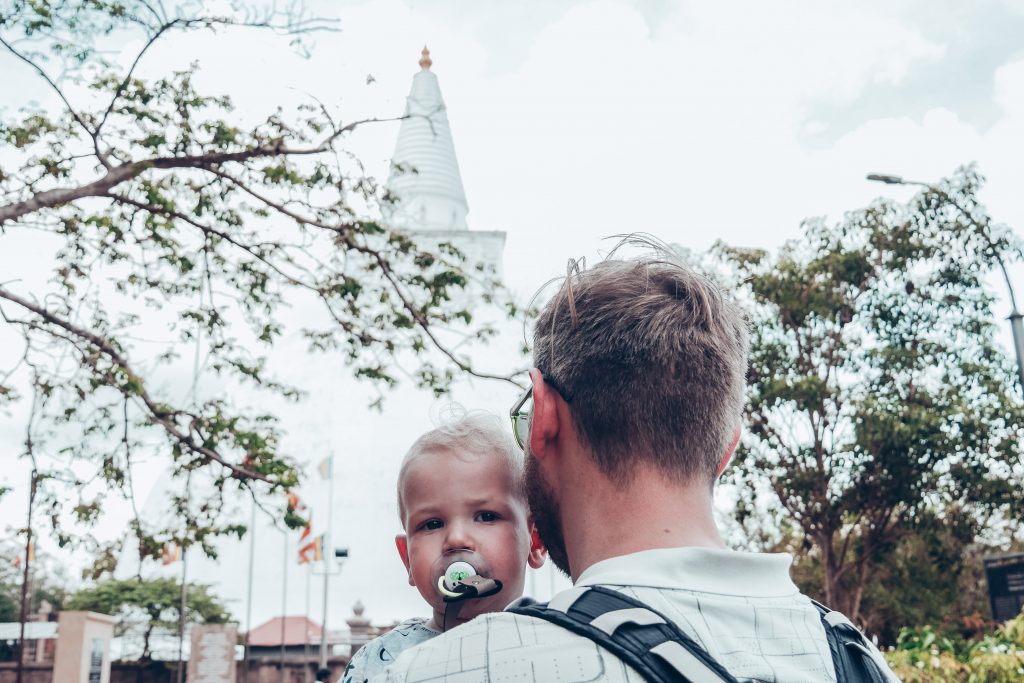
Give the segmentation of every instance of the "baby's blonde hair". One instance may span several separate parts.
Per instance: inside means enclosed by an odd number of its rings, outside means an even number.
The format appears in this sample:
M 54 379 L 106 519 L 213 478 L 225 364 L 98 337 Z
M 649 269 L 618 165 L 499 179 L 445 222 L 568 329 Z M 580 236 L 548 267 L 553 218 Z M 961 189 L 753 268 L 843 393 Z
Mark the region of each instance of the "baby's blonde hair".
M 428 452 L 443 452 L 466 462 L 482 457 L 496 457 L 501 459 L 513 476 L 513 495 L 522 500 L 526 500 L 522 482 L 524 463 L 524 456 L 513 440 L 510 433 L 503 428 L 503 423 L 498 416 L 483 410 L 467 411 L 456 404 L 449 406 L 447 419 L 434 429 L 420 436 L 407 451 L 400 467 L 397 484 L 398 513 L 404 528 L 405 522 L 405 504 L 403 498 L 403 483 L 410 464 L 418 458 Z

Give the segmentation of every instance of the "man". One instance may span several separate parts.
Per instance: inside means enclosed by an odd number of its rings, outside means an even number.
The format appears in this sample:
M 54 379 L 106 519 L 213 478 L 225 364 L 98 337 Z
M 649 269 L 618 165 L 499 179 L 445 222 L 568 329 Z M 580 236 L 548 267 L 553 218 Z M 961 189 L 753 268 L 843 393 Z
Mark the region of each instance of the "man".
M 835 681 L 835 671 L 819 612 L 789 579 L 790 556 L 728 551 L 713 520 L 712 489 L 739 442 L 748 341 L 743 314 L 717 287 L 666 252 L 652 258 L 607 260 L 588 271 L 572 274 L 542 312 L 534 333 L 534 368 L 530 373 L 533 410 L 522 410 L 529 396 L 522 397 L 512 421 L 526 452 L 526 487 L 537 530 L 553 562 L 574 580 L 574 588 L 552 599 L 551 606 L 569 604 L 584 586 L 605 586 L 644 603 L 674 623 L 736 679 L 786 682 Z M 642 681 L 640 674 L 604 646 L 540 618 L 507 612 L 485 615 L 404 654 L 377 681 Z

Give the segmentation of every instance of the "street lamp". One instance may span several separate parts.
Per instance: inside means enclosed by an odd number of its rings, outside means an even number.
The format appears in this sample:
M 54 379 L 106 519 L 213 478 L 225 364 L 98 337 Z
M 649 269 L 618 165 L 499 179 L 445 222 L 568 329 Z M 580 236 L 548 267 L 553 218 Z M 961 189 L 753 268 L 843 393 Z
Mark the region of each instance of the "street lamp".
M 336 547 L 333 551 L 333 560 L 325 553 L 323 561 L 323 571 L 312 570 L 314 574 L 322 574 L 324 578 L 323 605 L 323 621 L 319 657 L 319 669 L 326 668 L 329 653 L 327 640 L 328 636 L 327 628 L 328 618 L 328 589 L 330 577 L 341 573 L 340 563 L 336 560 L 346 560 L 349 556 L 349 549 L 345 547 Z
M 922 187 L 939 195 L 942 199 L 956 208 L 976 229 L 979 234 L 987 240 L 997 260 L 1006 283 L 1011 305 L 1011 312 L 1008 317 L 1013 337 L 1018 369 L 1018 377 L 1023 391 L 1024 389 L 1024 315 L 1018 310 L 1015 294 L 1009 274 L 1001 255 L 995 249 L 985 227 L 977 222 L 970 212 L 956 202 L 954 198 L 942 189 L 931 184 L 919 181 L 908 180 L 896 175 L 871 173 L 866 176 L 867 180 L 893 185 L 905 185 Z

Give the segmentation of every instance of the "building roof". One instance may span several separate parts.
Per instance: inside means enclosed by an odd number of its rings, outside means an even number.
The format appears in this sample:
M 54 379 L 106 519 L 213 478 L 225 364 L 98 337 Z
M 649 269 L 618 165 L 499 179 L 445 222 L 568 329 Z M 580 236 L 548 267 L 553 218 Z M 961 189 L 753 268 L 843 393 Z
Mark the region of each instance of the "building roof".
M 288 616 L 284 617 L 275 617 L 264 623 L 253 628 L 249 636 L 249 645 L 257 647 L 280 647 L 282 643 L 282 619 L 284 622 L 284 646 L 304 645 L 307 641 L 311 643 L 319 643 L 321 639 L 322 629 L 319 624 L 303 616 Z M 328 631 L 328 643 L 338 643 L 344 640 L 341 634 L 335 631 Z
M 57 622 L 32 622 L 30 621 L 25 623 L 25 639 L 30 640 L 51 639 L 57 637 Z M 0 622 L 0 640 L 18 640 L 20 631 L 20 622 Z
M 467 230 L 466 218 L 468 208 L 446 110 L 437 77 L 430 69 L 432 61 L 425 46 L 420 63 L 421 69 L 414 77 L 392 160 L 387 188 L 398 197 L 398 203 L 391 208 L 389 218 L 394 227 L 415 230 Z

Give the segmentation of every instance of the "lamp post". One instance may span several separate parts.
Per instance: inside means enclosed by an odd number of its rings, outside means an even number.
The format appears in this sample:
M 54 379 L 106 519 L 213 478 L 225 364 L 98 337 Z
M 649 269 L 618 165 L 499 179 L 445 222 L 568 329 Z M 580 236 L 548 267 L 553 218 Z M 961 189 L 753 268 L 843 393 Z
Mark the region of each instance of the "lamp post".
M 341 564 L 338 560 L 343 561 L 349 557 L 349 548 L 333 548 L 333 559 L 330 554 L 323 554 L 323 571 L 312 570 L 313 575 L 324 575 L 324 611 L 319 656 L 319 668 L 326 668 L 329 655 L 328 632 L 327 628 L 328 618 L 328 605 L 327 601 L 328 583 L 331 577 L 341 573 Z
M 956 202 L 954 198 L 940 188 L 925 182 L 905 179 L 900 176 L 894 175 L 873 173 L 867 175 L 867 180 L 893 185 L 902 185 L 922 187 L 939 195 L 942 199 L 956 208 L 976 229 L 979 235 L 986 239 L 996 258 L 1006 283 L 1011 306 L 1011 311 L 1008 317 L 1013 338 L 1018 370 L 1018 378 L 1023 392 L 1024 390 L 1024 315 L 1018 309 L 1014 289 L 1002 255 L 995 250 L 985 226 L 977 222 L 970 212 Z

